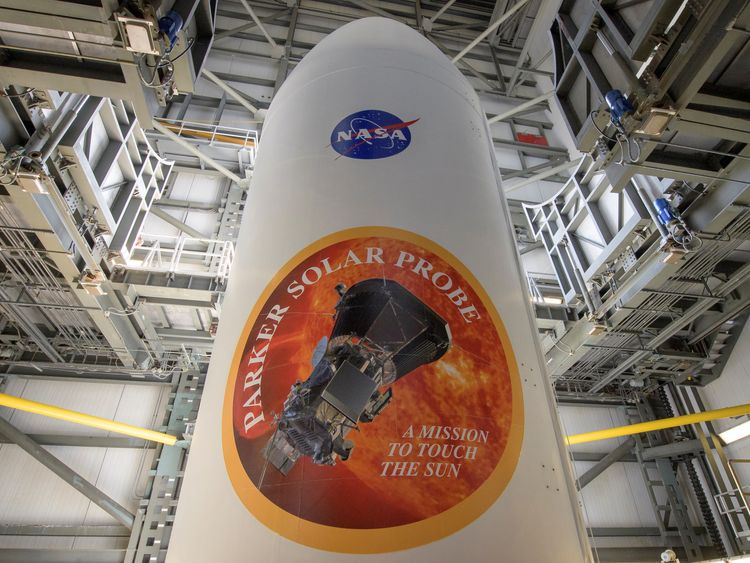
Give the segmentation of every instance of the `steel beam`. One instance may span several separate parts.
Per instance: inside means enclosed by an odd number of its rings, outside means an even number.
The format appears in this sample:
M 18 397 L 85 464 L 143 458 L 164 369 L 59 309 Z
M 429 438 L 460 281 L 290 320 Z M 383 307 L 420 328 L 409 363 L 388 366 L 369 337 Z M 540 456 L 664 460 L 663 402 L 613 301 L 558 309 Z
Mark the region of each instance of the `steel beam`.
M 83 550 L 69 549 L 60 549 L 6 548 L 0 548 L 0 563 L 122 563 L 126 554 L 125 550 L 117 549 L 87 549 Z
M 534 98 L 524 102 L 507 111 L 489 118 L 487 123 L 491 124 L 505 120 L 529 108 L 548 101 L 556 92 L 552 90 Z
M 250 112 L 254 116 L 258 113 L 259 109 L 251 103 L 240 93 L 208 69 L 204 68 L 201 72 L 202 74 L 217 86 L 222 89 L 225 93 L 236 101 Z
M 112 369 L 105 366 L 86 364 L 57 364 L 49 362 L 36 362 L 32 364 L 11 362 L 0 363 L 0 375 L 30 379 L 62 381 L 85 381 L 101 383 L 157 384 L 168 385 L 170 381 L 155 377 L 152 370 L 117 368 Z
M 351 4 L 365 10 L 377 15 L 398 21 L 402 23 L 406 23 L 404 20 L 389 12 L 371 4 L 364 0 L 346 0 Z
M 256 25 L 260 30 L 263 34 L 268 42 L 274 50 L 278 49 L 278 45 L 263 24 L 247 1 L 248 0 L 239 0 L 240 2 L 247 11 Z
M 644 448 L 641 455 L 643 460 L 646 461 L 662 458 L 667 458 L 678 457 L 684 455 L 691 455 L 702 450 L 702 445 L 699 439 L 691 439 L 693 440 L 678 441 L 662 445 Z
M 199 150 L 183 138 L 177 135 L 157 121 L 153 121 L 154 129 L 155 129 L 172 141 L 184 148 L 189 152 L 236 183 L 241 186 L 246 186 L 247 182 L 241 178 L 236 174 Z M 204 73 L 209 71 L 204 71 Z
M 574 462 L 599 462 L 607 456 L 609 452 L 570 452 L 571 457 Z M 634 454 L 627 454 L 617 461 L 621 463 L 634 463 L 638 461 Z
M 174 217 L 162 209 L 157 207 L 152 207 L 150 213 L 182 232 L 193 238 L 200 239 L 207 238 L 204 234 L 200 232 Z
M 141 297 L 142 301 L 147 304 L 156 305 L 163 305 L 175 307 L 185 307 L 193 309 L 197 308 L 212 309 L 218 309 L 218 293 L 213 300 L 204 300 L 173 298 L 159 296 Z
M 550 167 L 561 163 L 560 159 L 554 158 L 549 161 L 534 165 L 521 170 L 514 169 L 500 168 L 500 170 L 503 180 L 506 180 L 518 177 L 523 178 L 531 177 L 536 172 L 544 171 Z
M 211 333 L 207 331 L 164 328 L 157 328 L 156 330 L 161 339 L 174 339 L 186 341 L 196 341 L 211 345 L 213 344 L 214 337 Z
M 433 15 L 434 16 L 428 20 L 433 23 L 451 6 L 451 5 L 455 3 L 456 0 L 449 0 Z
M 657 527 L 592 527 L 587 529 L 589 537 L 648 537 L 661 536 L 661 530 Z M 696 527 L 695 531 L 698 535 L 704 532 L 703 528 Z
M 488 87 L 490 91 L 498 90 L 498 94 L 502 94 L 504 90 L 504 84 L 500 84 L 499 88 L 492 84 L 486 76 L 465 60 L 459 60 L 456 64 L 465 68 L 468 72 L 470 74 Z M 445 55 L 450 56 L 450 50 L 436 37 L 432 34 L 427 34 L 428 37 Z
M 30 434 L 27 436 L 41 446 L 91 447 L 108 448 L 124 448 L 139 449 L 146 448 L 151 449 L 156 447 L 155 443 L 140 439 L 120 436 L 89 436 L 67 435 L 45 434 Z M 12 443 L 10 440 L 0 435 L 0 443 Z
M 185 209 L 193 211 L 205 211 L 218 212 L 220 209 L 218 205 L 210 203 L 206 203 L 183 200 L 179 200 L 168 198 L 160 198 L 162 199 L 155 200 L 153 205 L 159 207 L 163 207 Z
M 286 40 L 283 49 L 283 55 L 280 60 L 274 87 L 274 96 L 278 90 L 286 79 L 289 69 L 289 65 L 293 46 L 294 36 L 296 29 L 299 12 L 298 7 L 294 5 L 288 26 Z
M 683 547 L 687 552 L 688 560 L 695 561 L 703 559 L 702 551 L 699 538 L 691 524 L 684 490 L 680 485 L 676 473 L 676 469 L 669 459 L 661 458 L 656 460 L 656 466 L 667 496 L 667 500 L 672 519 L 676 524 Z M 668 517 L 664 518 L 664 524 L 668 523 Z
M 510 186 L 504 187 L 504 191 L 506 194 L 512 191 L 519 189 L 535 182 L 549 178 L 556 175 L 557 173 L 562 172 L 578 165 L 582 159 L 582 157 L 580 157 L 571 161 L 565 162 L 559 165 L 533 175 Z
M 513 140 L 497 138 L 492 138 L 493 144 L 502 148 L 506 147 L 526 155 L 545 158 L 554 157 L 561 157 L 568 158 L 568 152 L 567 148 L 532 144 L 534 143 L 525 143 Z
M 494 22 L 484 31 L 472 41 L 452 59 L 452 62 L 456 63 L 488 36 L 502 24 L 514 15 L 527 4 L 528 0 L 520 0 Z
M 121 305 L 113 302 L 111 295 L 94 296 L 81 289 L 75 281 L 79 279 L 81 271 L 78 261 L 64 255 L 69 248 L 69 232 L 67 228 L 58 234 L 41 230 L 45 227 L 49 228 L 51 224 L 60 225 L 68 218 L 77 235 L 81 237 L 69 208 L 65 202 L 65 215 L 61 215 L 60 221 L 50 223 L 50 213 L 58 214 L 63 213 L 51 207 L 50 200 L 34 197 L 30 193 L 13 190 L 10 195 L 16 210 L 23 216 L 24 222 L 29 228 L 34 228 L 37 235 L 46 250 L 55 250 L 54 254 L 49 255 L 56 269 L 62 273 L 72 292 L 83 306 L 95 306 L 102 310 L 89 310 L 89 314 L 99 330 L 125 366 L 137 365 L 143 361 L 147 353 L 142 342 L 132 328 L 129 320 L 123 317 L 105 316 L 104 310 L 114 306 L 118 311 Z M 86 243 L 86 250 L 94 264 L 98 264 L 98 260 L 94 259 Z M 57 187 L 50 188 L 60 195 Z
M 257 26 L 256 22 L 254 21 L 249 22 L 234 28 L 225 30 L 217 30 L 214 36 L 214 41 L 217 41 L 226 37 L 228 37 L 240 32 L 245 32 Z M 288 13 L 290 11 L 286 8 L 272 13 L 260 19 L 261 23 L 271 23 L 280 17 Z
M 8 293 L 2 288 L 0 288 L 0 309 L 4 312 L 6 316 L 13 319 L 17 326 L 19 326 L 28 337 L 31 340 L 37 345 L 44 355 L 48 357 L 53 362 L 62 362 L 63 358 L 52 345 L 39 328 L 32 322 L 28 320 L 25 314 L 18 310 L 19 306 L 14 300 L 10 299 Z
M 676 319 L 659 331 L 659 335 L 652 339 L 646 346 L 650 350 L 636 353 L 610 370 L 595 384 L 590 388 L 589 393 L 596 393 L 602 389 L 636 363 L 654 353 L 657 347 L 665 342 L 686 325 L 690 323 L 723 297 L 745 282 L 750 275 L 750 264 L 746 264 L 733 274 L 731 278 L 714 290 L 715 297 L 708 298 L 698 301 L 687 309 Z
M 19 430 L 5 419 L 0 417 L 0 432 L 38 461 L 44 465 L 67 483 L 73 487 L 127 528 L 132 528 L 134 521 L 134 515 L 121 505 L 47 451 L 27 435 Z
M 633 449 L 635 443 L 633 438 L 628 438 L 621 444 L 614 449 L 577 479 L 578 490 L 582 489 L 602 473 L 609 467 L 621 459 Z
M 659 458 L 669 458 L 693 454 L 701 451 L 702 446 L 699 440 L 685 440 L 687 441 L 675 442 L 659 446 L 644 448 L 642 452 L 642 460 L 649 461 Z M 573 461 L 578 462 L 601 462 L 613 452 L 571 452 L 570 454 Z M 638 461 L 637 457 L 631 453 L 627 453 L 615 461 L 622 463 L 630 463 Z
M 0 536 L 41 536 L 64 537 L 129 537 L 130 533 L 129 529 L 123 526 L 95 525 L 77 525 L 73 526 L 57 525 L 26 525 L 4 524 L 0 526 Z
M 522 74 L 522 69 L 528 57 L 529 50 L 534 41 L 541 38 L 539 36 L 544 34 L 548 31 L 542 26 L 547 26 L 547 20 L 543 17 L 535 17 L 528 35 L 524 42 L 516 64 L 509 81 L 508 86 L 508 91 L 512 93 L 518 84 Z

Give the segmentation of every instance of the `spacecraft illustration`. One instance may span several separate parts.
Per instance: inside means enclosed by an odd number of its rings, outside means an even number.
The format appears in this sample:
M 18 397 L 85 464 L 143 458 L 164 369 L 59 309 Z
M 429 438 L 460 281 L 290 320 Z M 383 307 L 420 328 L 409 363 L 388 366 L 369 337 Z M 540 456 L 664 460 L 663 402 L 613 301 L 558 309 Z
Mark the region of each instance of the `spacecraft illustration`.
M 288 474 L 300 456 L 309 456 L 315 464 L 334 465 L 337 459 L 348 460 L 354 444 L 346 435 L 360 423 L 371 423 L 394 397 L 390 385 L 421 366 L 438 360 L 448 351 L 451 341 L 450 327 L 437 313 L 396 281 L 385 279 L 366 279 L 347 288 L 341 283 L 336 288 L 340 297 L 335 309 L 335 323 L 330 338 L 323 337 L 313 352 L 313 369 L 307 380 L 294 382 L 277 421 L 277 427 L 264 452 L 266 460 L 284 475 Z

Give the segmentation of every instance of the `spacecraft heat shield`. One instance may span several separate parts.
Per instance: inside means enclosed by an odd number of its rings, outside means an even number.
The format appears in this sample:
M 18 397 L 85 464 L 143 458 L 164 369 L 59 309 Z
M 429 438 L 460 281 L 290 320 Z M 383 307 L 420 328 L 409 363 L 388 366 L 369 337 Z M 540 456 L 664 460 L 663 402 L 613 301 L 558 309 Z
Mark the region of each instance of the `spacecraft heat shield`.
M 371 423 L 388 404 L 392 396 L 391 388 L 379 392 L 379 388 L 389 385 L 422 365 L 436 361 L 445 354 L 450 344 L 450 333 L 445 320 L 396 281 L 384 279 L 365 279 L 346 290 L 342 283 L 335 288 L 342 296 L 336 306 L 335 325 L 326 345 L 323 357 L 313 361 L 314 367 L 306 381 L 298 380 L 292 385 L 276 427 L 264 453 L 266 460 L 283 474 L 288 474 L 300 456 L 306 456 L 318 465 L 334 465 L 338 459 L 347 460 L 355 444 L 346 438 L 351 430 L 359 430 L 359 423 Z
M 421 365 L 438 360 L 447 350 L 451 339 L 448 324 L 435 312 L 402 286 L 391 280 L 371 279 L 357 283 L 348 290 L 337 306 L 337 317 L 330 341 L 351 335 L 366 339 L 388 353 L 395 369 L 392 380 L 398 379 Z

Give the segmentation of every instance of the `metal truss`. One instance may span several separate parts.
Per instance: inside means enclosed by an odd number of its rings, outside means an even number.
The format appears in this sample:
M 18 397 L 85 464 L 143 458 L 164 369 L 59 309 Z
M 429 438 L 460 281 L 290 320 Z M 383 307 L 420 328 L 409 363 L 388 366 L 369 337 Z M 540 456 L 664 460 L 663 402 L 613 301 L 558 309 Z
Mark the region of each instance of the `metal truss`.
M 524 206 L 534 240 L 542 243 L 549 257 L 566 303 L 578 316 L 547 352 L 549 369 L 559 391 L 590 394 L 648 392 L 666 380 L 691 385 L 706 384 L 718 376 L 747 315 L 750 266 L 743 253 L 750 235 L 748 180 L 750 176 L 750 107 L 741 54 L 748 49 L 748 35 L 739 32 L 750 20 L 750 10 L 744 2 L 681 2 L 658 1 L 619 4 L 563 1 L 552 29 L 556 91 L 566 123 L 580 150 L 587 153 L 565 185 L 545 203 Z M 630 95 L 634 105 L 633 124 L 619 132 L 604 119 L 604 95 L 615 87 Z M 679 241 L 658 216 L 654 201 L 665 199 L 691 235 Z M 656 128 L 653 120 L 657 115 L 664 118 Z
M 25 86 L 23 96 L 45 102 L 45 91 L 67 91 L 127 101 L 144 126 L 150 127 L 153 114 L 170 99 L 175 88 L 191 93 L 213 39 L 215 0 L 179 0 L 172 2 L 133 1 L 127 4 L 111 0 L 104 0 L 96 6 L 87 6 L 75 1 L 63 0 L 53 2 L 5 3 L 0 18 L 0 84 Z M 159 34 L 158 22 L 170 9 L 178 12 L 185 24 L 173 45 Z
M 742 497 L 736 481 L 728 481 L 719 465 L 728 465 L 720 444 L 709 425 L 688 426 L 672 430 L 636 435 L 624 441 L 608 452 L 571 452 L 572 461 L 596 462 L 576 479 L 579 489 L 583 489 L 615 463 L 635 463 L 639 468 L 654 516 L 655 528 L 603 528 L 595 526 L 589 528 L 590 539 L 597 552 L 602 548 L 614 548 L 613 557 L 619 550 L 636 549 L 643 554 L 643 560 L 653 560 L 666 548 L 674 548 L 682 561 L 697 561 L 739 554 L 743 548 L 737 539 L 744 537 L 747 526 L 747 513 L 739 510 L 721 510 L 725 506 L 735 506 Z M 661 387 L 648 397 L 641 396 L 620 406 L 632 424 L 697 411 L 703 407 L 695 402 L 695 388 L 679 388 L 669 385 Z M 644 542 L 640 548 L 635 548 L 628 538 Z M 609 561 L 608 551 L 601 558 Z M 730 532 L 737 529 L 736 539 Z
M 174 123 L 203 121 L 218 124 L 243 119 L 247 122 L 260 122 L 274 95 L 289 73 L 318 41 L 346 22 L 375 15 L 391 18 L 409 25 L 423 34 L 448 56 L 456 59 L 457 66 L 483 98 L 495 102 L 518 104 L 535 100 L 536 76 L 551 76 L 550 72 L 529 65 L 527 39 L 532 32 L 540 35 L 545 31 L 534 28 L 534 17 L 540 6 L 539 0 L 524 2 L 522 7 L 509 13 L 514 3 L 505 2 L 431 1 L 420 0 L 364 1 L 323 0 L 298 2 L 285 8 L 268 0 L 249 0 L 245 2 L 222 0 L 219 4 L 215 40 L 195 92 L 175 95 L 161 115 Z M 519 168 L 502 168 L 501 173 L 509 178 L 530 178 L 568 161 L 567 149 L 519 140 L 519 130 L 544 139 L 552 124 L 543 119 L 527 117 L 523 113 L 538 112 L 546 108 L 546 99 L 539 99 L 521 111 L 503 118 L 509 129 L 494 139 L 497 148 L 517 154 Z M 187 151 L 159 130 L 154 135 L 162 153 L 187 167 L 205 168 L 213 165 L 194 151 Z M 244 178 L 248 172 L 240 157 L 233 156 L 216 142 L 204 143 L 198 148 L 225 169 Z M 545 177 L 550 181 L 565 181 L 558 168 Z M 256 17 L 238 26 L 228 22 L 248 20 L 248 7 Z M 483 41 L 475 43 L 493 24 L 499 24 Z M 473 48 L 458 58 L 459 54 L 473 44 Z M 230 70 L 237 65 L 241 72 Z M 189 143 L 196 145 L 194 136 Z
M 547 286 L 545 296 L 560 296 L 573 320 L 551 328 L 547 317 L 539 315 L 548 368 L 560 400 L 573 404 L 623 404 L 634 422 L 703 410 L 696 389 L 718 377 L 746 320 L 750 299 L 750 265 L 744 252 L 750 247 L 749 183 L 750 99 L 743 63 L 749 44 L 746 32 L 750 11 L 746 2 L 683 2 L 664 0 L 637 2 L 592 2 L 564 0 L 551 30 L 555 69 L 556 96 L 569 131 L 584 156 L 563 187 L 545 202 L 523 205 L 528 223 L 524 243 L 542 245 L 549 257 L 559 289 Z M 588 458 L 596 464 L 580 478 L 582 487 L 616 462 L 637 462 L 647 488 L 663 545 L 676 545 L 682 561 L 746 553 L 750 519 L 743 490 L 711 425 L 702 425 L 635 437 L 634 442 Z M 627 95 L 635 110 L 617 127 L 603 99 L 614 88 Z M 664 199 L 688 236 L 679 237 L 671 224 L 658 215 L 655 199 Z M 601 543 L 592 532 L 594 546 L 613 546 L 610 536 Z
M 172 386 L 173 390 L 164 429 L 184 435 L 195 418 L 229 268 L 232 260 L 239 197 L 225 185 L 222 196 L 227 212 L 208 239 L 193 240 L 188 236 L 152 238 L 144 229 L 146 218 L 164 193 L 170 195 L 172 163 L 158 155 L 136 119 L 134 108 L 127 102 L 78 95 L 49 93 L 45 108 L 24 97 L 0 100 L 14 119 L 3 128 L 2 149 L 4 158 L 0 197 L 0 383 L 10 377 Z M 3 432 L 93 499 L 108 507 L 130 530 L 6 528 L 3 533 L 14 535 L 107 535 L 132 539 L 132 549 L 65 553 L 53 551 L 1 550 L 0 557 L 30 560 L 41 555 L 58 560 L 120 561 L 154 547 L 146 544 L 153 518 L 164 516 L 157 504 L 170 502 L 172 516 L 185 454 L 184 448 L 160 448 L 148 493 L 136 515 L 124 514 L 113 501 L 44 452 L 40 445 L 99 447 L 146 447 L 130 440 L 50 436 L 23 436 L 7 427 Z M 171 326 L 166 310 L 189 310 L 202 330 L 185 335 Z M 192 208 L 198 204 L 167 198 L 159 210 Z
M 154 200 L 160 197 L 171 170 L 171 163 L 162 159 L 151 147 L 127 103 L 67 93 L 50 111 L 17 103 L 14 108 L 28 140 L 4 139 L 4 170 L 0 233 L 3 278 L 0 287 L 6 322 L 1 338 L 5 348 L 4 361 L 44 361 L 118 365 L 129 368 L 149 368 L 159 362 L 164 351 L 157 343 L 148 343 L 150 326 L 123 303 L 121 296 L 109 286 L 108 273 L 128 262 L 138 244 L 143 223 Z M 22 334 L 29 335 L 29 340 L 13 338 Z
M 182 480 L 188 453 L 187 449 L 177 446 L 159 446 L 155 456 L 146 493 L 135 516 L 135 522 L 124 559 L 125 563 L 140 563 L 146 561 L 164 562 L 174 520 Z M 163 431 L 190 438 L 198 410 L 205 380 L 206 363 L 193 369 L 182 372 L 171 394 Z

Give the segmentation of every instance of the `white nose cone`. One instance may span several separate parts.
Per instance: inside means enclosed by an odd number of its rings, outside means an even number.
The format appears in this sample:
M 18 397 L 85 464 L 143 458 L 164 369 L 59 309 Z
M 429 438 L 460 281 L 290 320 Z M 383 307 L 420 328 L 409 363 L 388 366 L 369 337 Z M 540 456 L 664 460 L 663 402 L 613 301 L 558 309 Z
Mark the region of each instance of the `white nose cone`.
M 368 18 L 345 25 L 320 43 L 299 64 L 276 96 L 267 115 L 223 312 L 169 548 L 169 562 L 268 562 L 431 561 L 577 562 L 590 559 L 561 442 L 504 203 L 485 117 L 473 89 L 449 60 L 420 34 L 389 19 Z

